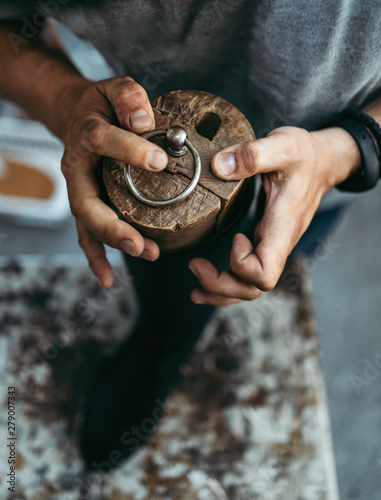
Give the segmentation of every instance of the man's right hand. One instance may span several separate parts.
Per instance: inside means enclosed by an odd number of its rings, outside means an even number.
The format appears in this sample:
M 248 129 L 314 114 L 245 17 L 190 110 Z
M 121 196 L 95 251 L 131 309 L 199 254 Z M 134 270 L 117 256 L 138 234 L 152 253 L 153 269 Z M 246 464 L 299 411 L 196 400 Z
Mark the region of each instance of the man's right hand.
M 113 210 L 100 199 L 99 173 L 101 156 L 108 156 L 150 171 L 159 171 L 165 168 L 167 161 L 167 155 L 161 148 L 139 136 L 155 127 L 153 111 L 145 90 L 130 77 L 120 77 L 93 83 L 89 82 L 83 88 L 70 91 L 62 101 L 66 108 L 63 114 L 67 117 L 66 132 L 64 136 L 65 150 L 62 160 L 62 171 L 66 179 L 71 211 L 76 219 L 79 243 L 87 258 L 91 269 L 98 279 L 101 286 L 108 289 L 113 283 L 113 271 L 106 257 L 104 243 L 131 255 L 153 261 L 159 257 L 159 247 L 154 241 L 144 237 L 135 229 L 127 223 L 119 219 Z M 116 119 L 120 126 L 115 125 Z

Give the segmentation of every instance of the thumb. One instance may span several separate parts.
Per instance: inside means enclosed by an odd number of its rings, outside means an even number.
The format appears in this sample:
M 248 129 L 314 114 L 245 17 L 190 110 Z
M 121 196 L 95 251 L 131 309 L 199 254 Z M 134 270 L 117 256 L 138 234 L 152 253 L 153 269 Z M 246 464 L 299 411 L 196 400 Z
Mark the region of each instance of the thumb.
M 286 152 L 290 150 L 289 144 L 290 136 L 284 133 L 275 131 L 265 138 L 228 147 L 222 150 L 215 155 L 212 160 L 211 166 L 213 174 L 222 179 L 227 180 L 235 180 L 244 179 L 258 173 L 265 173 L 284 170 L 289 164 Z
M 119 123 L 123 128 L 136 133 L 141 134 L 154 128 L 155 124 L 153 111 L 147 94 L 144 88 L 129 77 L 122 77 L 113 79 L 106 81 L 110 84 L 105 85 L 105 93 L 115 112 Z

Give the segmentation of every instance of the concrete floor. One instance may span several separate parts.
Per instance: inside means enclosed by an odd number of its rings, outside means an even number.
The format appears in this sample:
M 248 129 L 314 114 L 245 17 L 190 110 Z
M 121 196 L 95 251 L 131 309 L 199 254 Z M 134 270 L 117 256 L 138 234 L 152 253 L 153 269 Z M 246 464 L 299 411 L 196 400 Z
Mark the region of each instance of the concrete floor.
M 381 421 L 380 417 L 381 397 L 381 371 L 374 365 L 376 361 L 381 369 L 381 257 L 380 253 L 381 235 L 381 184 L 378 188 L 361 196 L 349 207 L 342 220 L 331 235 L 331 241 L 339 245 L 326 260 L 311 268 L 315 312 L 318 325 L 322 359 L 327 389 L 340 493 L 342 499 L 375 500 L 380 498 L 381 482 Z

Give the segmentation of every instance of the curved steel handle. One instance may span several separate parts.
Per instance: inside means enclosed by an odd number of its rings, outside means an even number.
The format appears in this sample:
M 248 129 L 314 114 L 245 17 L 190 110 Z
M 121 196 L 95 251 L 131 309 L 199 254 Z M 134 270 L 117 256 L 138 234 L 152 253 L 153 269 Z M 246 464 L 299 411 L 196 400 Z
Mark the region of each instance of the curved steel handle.
M 166 149 L 170 155 L 178 157 L 187 154 L 189 149 L 193 156 L 195 167 L 194 175 L 189 185 L 178 195 L 172 198 L 165 200 L 160 200 L 150 199 L 140 192 L 132 181 L 131 172 L 131 165 L 125 163 L 124 170 L 124 176 L 128 187 L 132 193 L 138 200 L 151 206 L 160 207 L 171 205 L 182 201 L 189 196 L 196 186 L 199 180 L 201 172 L 201 162 L 199 154 L 196 148 L 187 136 L 187 132 L 182 127 L 174 126 L 167 130 L 163 129 L 159 129 L 147 132 L 140 137 L 148 139 L 160 135 L 165 135 L 167 140 Z

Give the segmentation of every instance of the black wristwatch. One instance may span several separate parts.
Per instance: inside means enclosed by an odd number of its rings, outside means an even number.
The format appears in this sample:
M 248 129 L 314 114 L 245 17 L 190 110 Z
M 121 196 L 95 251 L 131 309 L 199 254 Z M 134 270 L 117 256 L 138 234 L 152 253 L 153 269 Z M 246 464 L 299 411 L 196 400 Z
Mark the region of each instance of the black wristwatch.
M 380 165 L 375 140 L 376 140 L 380 148 L 381 138 L 381 131 L 380 127 L 374 119 L 368 115 L 356 110 L 349 110 L 335 120 L 330 122 L 328 126 L 334 126 L 343 128 L 352 135 L 358 146 L 361 154 L 362 162 L 360 170 L 335 187 L 341 191 L 358 192 L 366 191 L 375 187 L 381 175 Z

